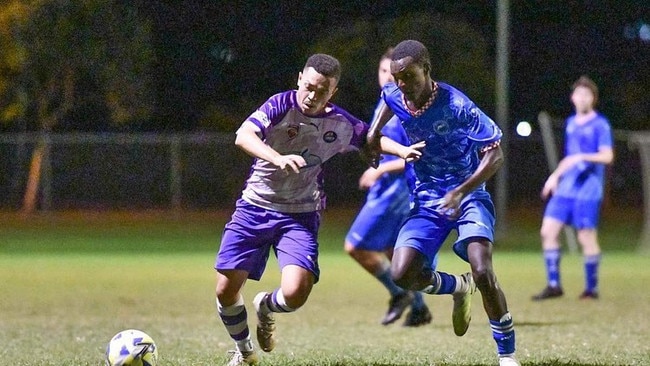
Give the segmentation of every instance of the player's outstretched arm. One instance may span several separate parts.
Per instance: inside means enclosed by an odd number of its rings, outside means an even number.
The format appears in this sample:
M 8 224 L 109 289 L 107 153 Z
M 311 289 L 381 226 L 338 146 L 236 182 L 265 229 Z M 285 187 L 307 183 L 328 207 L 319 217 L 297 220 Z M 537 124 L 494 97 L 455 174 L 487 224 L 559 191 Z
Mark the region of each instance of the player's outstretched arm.
M 281 169 L 298 173 L 300 168 L 306 165 L 306 162 L 302 156 L 298 155 L 282 155 L 266 144 L 258 135 L 259 129 L 255 124 L 245 121 L 236 133 L 235 145 L 240 148 L 248 154 L 254 157 L 265 160 L 277 166 Z
M 419 159 L 422 155 L 421 151 L 427 144 L 423 141 L 419 142 L 409 146 L 405 146 L 383 135 L 380 139 L 380 148 L 383 153 L 385 153 L 397 156 L 403 159 L 407 162 L 413 162 Z
M 366 169 L 359 179 L 359 188 L 362 190 L 367 190 L 371 188 L 382 175 L 386 173 L 390 174 L 403 172 L 405 169 L 405 160 L 399 159 L 392 159 L 387 161 L 380 163 L 377 168 L 370 167 Z
M 381 135 L 381 131 L 382 129 L 390 119 L 392 117 L 393 113 L 383 99 L 380 99 L 377 109 L 377 113 L 374 114 L 373 119 L 370 124 L 369 130 L 367 135 L 369 141 L 374 140 L 378 140 Z
M 393 113 L 384 101 L 380 99 L 377 111 L 373 117 L 373 119 L 370 124 L 369 130 L 367 134 L 367 143 L 363 150 L 363 156 L 370 166 L 376 168 L 379 163 L 381 151 L 381 145 L 380 141 L 382 136 L 381 131 L 382 129 L 390 119 L 392 117 Z

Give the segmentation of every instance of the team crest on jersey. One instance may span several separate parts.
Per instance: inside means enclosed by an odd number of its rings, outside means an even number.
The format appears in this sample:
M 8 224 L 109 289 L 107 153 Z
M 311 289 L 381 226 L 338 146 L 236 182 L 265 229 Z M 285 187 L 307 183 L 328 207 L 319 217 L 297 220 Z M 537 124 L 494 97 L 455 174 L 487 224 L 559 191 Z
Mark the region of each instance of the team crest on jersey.
M 449 133 L 450 133 L 450 128 L 448 122 L 445 120 L 439 120 L 433 123 L 433 129 L 437 135 L 445 135 Z
M 323 140 L 327 143 L 331 143 L 335 141 L 337 138 L 337 134 L 333 131 L 327 131 L 323 136 Z
M 299 131 L 299 126 L 297 125 L 291 125 L 293 126 L 289 126 L 287 130 L 287 135 L 289 139 L 293 139 L 298 135 Z

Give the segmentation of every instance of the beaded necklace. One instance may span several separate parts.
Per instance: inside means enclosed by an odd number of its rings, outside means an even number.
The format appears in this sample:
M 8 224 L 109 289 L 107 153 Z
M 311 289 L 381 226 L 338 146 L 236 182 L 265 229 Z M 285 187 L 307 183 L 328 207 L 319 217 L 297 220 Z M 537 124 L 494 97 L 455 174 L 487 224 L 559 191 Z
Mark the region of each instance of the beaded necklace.
M 417 110 L 413 111 L 408 107 L 407 102 L 404 95 L 402 95 L 402 103 L 404 107 L 409 113 L 412 117 L 418 117 L 422 115 L 433 103 L 437 95 L 438 89 L 438 84 L 434 81 L 432 81 L 432 85 L 433 89 L 431 95 L 427 101 L 422 107 Z

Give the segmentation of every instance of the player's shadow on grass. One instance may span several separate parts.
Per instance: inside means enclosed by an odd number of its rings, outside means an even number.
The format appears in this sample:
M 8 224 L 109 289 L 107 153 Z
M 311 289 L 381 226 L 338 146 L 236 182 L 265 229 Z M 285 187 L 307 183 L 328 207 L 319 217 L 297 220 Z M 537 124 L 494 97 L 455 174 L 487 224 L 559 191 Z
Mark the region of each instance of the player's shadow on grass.
M 557 321 L 539 322 L 531 321 L 519 322 L 519 320 L 516 324 L 516 327 L 537 327 L 552 326 L 556 326 L 560 324 L 570 324 L 574 322 L 561 321 Z
M 549 361 L 537 362 L 526 362 L 525 365 L 530 366 L 605 366 L 608 364 L 597 363 L 599 364 L 589 363 L 583 363 L 570 361 L 550 360 Z M 612 364 L 613 366 L 617 364 Z
M 334 366 L 494 366 L 495 362 L 481 363 L 459 363 L 455 362 L 443 363 L 420 363 L 416 362 L 410 363 L 385 363 L 343 362 L 333 362 L 321 365 Z M 605 364 L 579 363 L 579 362 L 555 360 L 550 360 L 538 362 L 531 362 L 527 360 L 523 360 L 522 364 L 529 366 L 608 366 Z M 309 365 L 313 366 L 313 364 Z

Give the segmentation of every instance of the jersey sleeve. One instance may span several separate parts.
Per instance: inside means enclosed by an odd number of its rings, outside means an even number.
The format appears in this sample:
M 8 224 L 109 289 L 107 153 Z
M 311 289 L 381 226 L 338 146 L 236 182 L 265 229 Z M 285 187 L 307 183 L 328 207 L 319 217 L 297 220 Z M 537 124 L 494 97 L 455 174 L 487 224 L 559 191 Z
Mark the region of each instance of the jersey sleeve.
M 357 118 L 345 110 L 337 106 L 332 105 L 334 109 L 334 113 L 338 114 L 344 117 L 352 127 L 352 135 L 349 144 L 351 148 L 347 148 L 343 151 L 347 151 L 351 149 L 361 149 L 366 142 L 366 137 L 369 129 L 369 125 L 363 121 Z
M 292 105 L 292 98 L 293 92 L 290 91 L 272 95 L 266 102 L 257 108 L 243 123 L 249 122 L 255 124 L 260 130 L 263 139 L 266 137 L 268 129 L 280 122 Z
M 498 141 L 502 138 L 503 132 L 496 123 L 472 102 L 467 105 L 464 115 L 466 119 L 468 127 L 468 137 L 476 143 L 479 148 L 489 145 Z
M 359 120 L 354 129 L 355 131 L 351 144 L 352 145 L 359 149 L 365 145 L 367 141 L 367 134 L 369 130 L 369 125 Z
M 381 97 L 391 110 L 400 120 L 404 121 L 410 119 L 411 117 L 402 102 L 402 93 L 394 82 L 389 82 L 382 88 Z
M 613 142 L 611 128 L 609 123 L 607 119 L 603 117 L 600 124 L 599 124 L 597 129 L 598 139 L 598 148 L 606 147 L 609 148 L 613 147 Z

